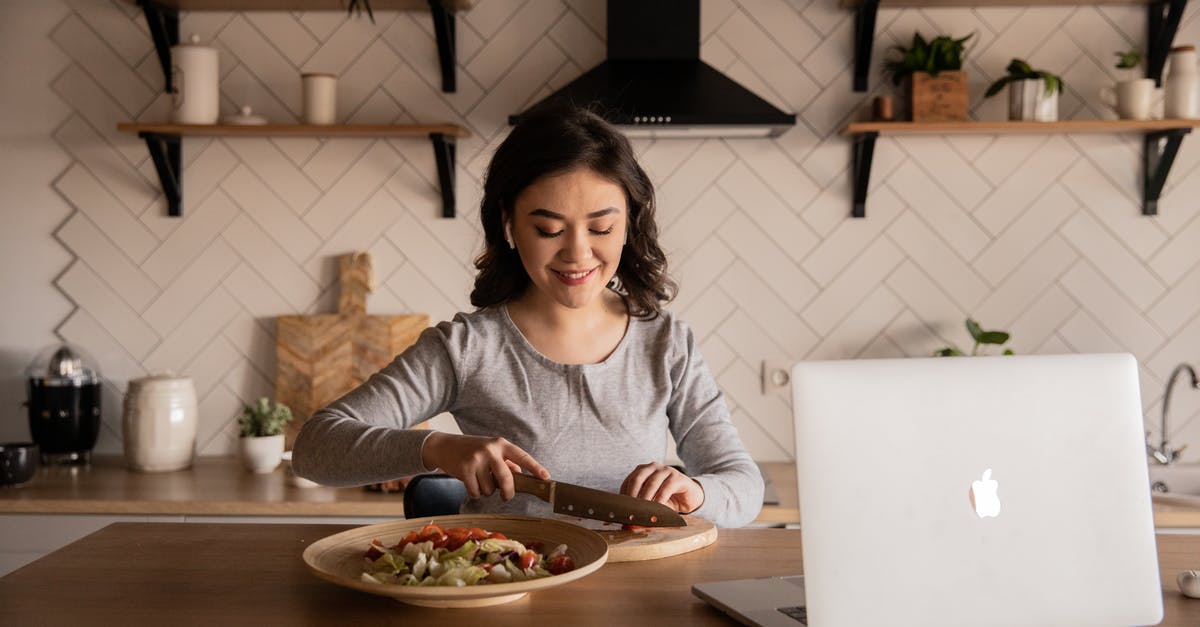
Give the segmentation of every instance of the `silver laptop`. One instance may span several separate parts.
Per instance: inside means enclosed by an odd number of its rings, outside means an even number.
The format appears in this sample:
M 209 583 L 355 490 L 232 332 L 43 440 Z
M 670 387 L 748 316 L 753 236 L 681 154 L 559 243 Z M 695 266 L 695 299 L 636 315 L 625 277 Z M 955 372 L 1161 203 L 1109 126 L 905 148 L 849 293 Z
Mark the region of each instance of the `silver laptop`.
M 1157 624 L 1162 617 L 1162 594 L 1158 570 L 1136 362 L 1131 355 L 1062 355 L 806 362 L 795 365 L 792 372 L 798 482 L 802 515 L 804 582 L 783 578 L 697 584 L 693 592 L 746 624 L 830 627 L 857 626 L 1123 626 Z

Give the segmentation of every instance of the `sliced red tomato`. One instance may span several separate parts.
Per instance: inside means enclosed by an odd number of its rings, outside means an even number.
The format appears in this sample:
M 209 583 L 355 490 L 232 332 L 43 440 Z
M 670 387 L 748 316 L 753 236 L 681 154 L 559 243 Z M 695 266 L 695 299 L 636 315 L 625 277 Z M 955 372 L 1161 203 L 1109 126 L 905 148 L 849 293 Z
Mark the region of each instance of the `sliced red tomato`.
M 575 566 L 573 559 L 566 555 L 560 555 L 560 556 L 553 558 L 547 566 L 547 570 L 551 573 L 556 575 L 573 570 Z
M 381 547 L 378 540 L 373 540 L 364 556 L 373 561 L 381 557 L 385 554 Z
M 489 533 L 481 528 L 476 527 L 468 529 L 468 537 L 472 540 L 479 540 L 486 539 Z
M 521 553 L 519 557 L 518 565 L 522 570 L 530 568 L 536 563 L 538 558 L 536 552 L 528 550 Z
M 469 530 L 462 528 L 451 528 L 446 531 L 447 540 L 444 546 L 451 551 L 458 549 L 470 539 Z
M 488 538 L 496 539 L 501 540 L 505 540 L 509 539 L 503 534 L 498 532 L 493 532 L 488 534 Z

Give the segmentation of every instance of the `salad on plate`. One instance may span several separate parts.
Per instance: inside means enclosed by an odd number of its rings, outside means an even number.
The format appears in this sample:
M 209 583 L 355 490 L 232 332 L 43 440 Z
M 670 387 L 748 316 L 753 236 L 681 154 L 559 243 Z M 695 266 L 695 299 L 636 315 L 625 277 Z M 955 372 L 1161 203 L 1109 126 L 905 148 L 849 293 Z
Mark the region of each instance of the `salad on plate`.
M 546 554 L 540 542 L 534 541 L 524 544 L 497 532 L 489 532 L 477 527 L 459 527 L 443 528 L 431 522 L 419 531 L 411 531 L 395 545 L 389 547 L 377 539 L 372 540 L 364 555 L 364 571 L 361 576 L 362 582 L 411 586 L 459 586 L 517 582 L 560 574 L 574 569 L 575 565 L 564 543 Z

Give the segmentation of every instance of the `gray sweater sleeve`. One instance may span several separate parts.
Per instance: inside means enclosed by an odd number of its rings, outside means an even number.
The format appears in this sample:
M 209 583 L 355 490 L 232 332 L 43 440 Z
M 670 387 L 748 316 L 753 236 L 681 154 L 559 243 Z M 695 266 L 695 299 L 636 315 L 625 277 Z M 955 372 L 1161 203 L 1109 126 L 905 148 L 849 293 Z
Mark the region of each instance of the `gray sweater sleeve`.
M 431 431 L 407 428 L 447 410 L 457 393 L 457 369 L 446 345 L 445 323 L 423 331 L 417 342 L 363 384 L 314 414 L 304 425 L 294 444 L 292 466 L 296 475 L 330 486 L 350 486 L 389 481 L 402 476 L 430 472 L 421 462 L 421 447 Z
M 671 433 L 676 442 L 678 454 L 688 472 L 704 489 L 705 501 L 693 514 L 714 522 L 721 527 L 740 527 L 753 521 L 762 508 L 764 483 L 760 472 L 740 440 L 721 392 L 698 351 L 693 333 L 682 324 L 686 342 L 676 343 L 677 353 L 671 373 L 673 392 L 667 408 Z

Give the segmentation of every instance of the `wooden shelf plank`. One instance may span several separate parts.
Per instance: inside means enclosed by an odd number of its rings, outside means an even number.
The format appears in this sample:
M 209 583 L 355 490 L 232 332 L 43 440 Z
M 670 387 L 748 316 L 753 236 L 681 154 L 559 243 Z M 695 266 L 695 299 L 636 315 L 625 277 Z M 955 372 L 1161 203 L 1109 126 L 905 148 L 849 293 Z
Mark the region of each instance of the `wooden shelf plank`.
M 1188 129 L 1200 126 L 1200 120 L 1190 119 L 1168 119 L 1164 120 L 1071 120 L 1054 122 L 1001 121 L 938 122 L 934 123 L 894 122 L 858 122 L 849 124 L 844 130 L 843 135 L 858 135 L 875 131 L 881 135 L 961 134 L 1055 134 L 1084 133 L 1095 134 L 1140 133 L 1179 129 Z
M 467 128 L 451 124 L 409 125 L 315 125 L 293 124 L 239 125 L 201 125 L 158 123 L 120 123 L 116 126 L 120 131 L 138 133 L 152 133 L 185 136 L 213 136 L 270 137 L 274 136 L 347 137 L 416 137 L 425 138 L 436 133 L 459 138 L 471 137 L 471 133 Z
M 347 4 L 346 0 L 156 0 L 160 5 L 184 11 L 346 11 Z M 428 0 L 370 0 L 372 11 L 402 10 L 407 11 L 429 11 Z M 465 11 L 473 6 L 475 0 L 445 0 L 447 8 L 454 11 Z M 126 0 L 135 5 L 138 0 Z
M 1065 6 L 1115 5 L 1145 5 L 1150 4 L 1155 0 L 880 0 L 879 5 L 880 9 L 925 8 L 964 7 L 1018 7 Z M 840 7 L 847 9 L 857 9 L 862 2 L 858 0 L 839 0 Z

